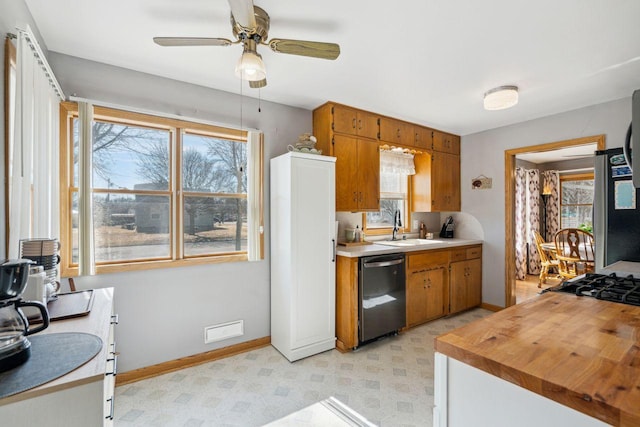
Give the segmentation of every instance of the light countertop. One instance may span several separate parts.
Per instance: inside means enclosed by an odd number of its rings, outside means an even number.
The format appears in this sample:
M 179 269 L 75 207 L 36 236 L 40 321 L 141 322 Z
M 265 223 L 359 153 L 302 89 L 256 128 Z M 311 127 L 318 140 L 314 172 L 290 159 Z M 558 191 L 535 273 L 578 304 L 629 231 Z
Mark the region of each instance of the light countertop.
M 411 246 L 391 246 L 373 243 L 369 245 L 355 246 L 337 246 L 337 256 L 350 257 L 358 257 L 397 253 L 405 253 L 429 250 L 441 249 L 445 249 L 462 246 L 482 244 L 483 240 L 473 239 L 463 239 L 459 238 L 445 239 L 438 238 L 427 244 Z

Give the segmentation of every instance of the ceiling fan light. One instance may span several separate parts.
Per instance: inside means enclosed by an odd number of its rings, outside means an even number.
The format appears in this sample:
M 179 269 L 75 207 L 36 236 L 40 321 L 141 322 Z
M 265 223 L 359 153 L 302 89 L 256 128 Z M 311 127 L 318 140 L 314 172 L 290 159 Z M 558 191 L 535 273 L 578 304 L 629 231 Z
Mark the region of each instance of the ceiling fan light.
M 501 86 L 487 91 L 484 95 L 484 108 L 487 110 L 500 110 L 512 107 L 518 103 L 518 86 Z
M 238 61 L 235 70 L 236 76 L 247 81 L 258 81 L 266 79 L 266 70 L 260 54 L 253 51 L 249 51 L 245 50 Z

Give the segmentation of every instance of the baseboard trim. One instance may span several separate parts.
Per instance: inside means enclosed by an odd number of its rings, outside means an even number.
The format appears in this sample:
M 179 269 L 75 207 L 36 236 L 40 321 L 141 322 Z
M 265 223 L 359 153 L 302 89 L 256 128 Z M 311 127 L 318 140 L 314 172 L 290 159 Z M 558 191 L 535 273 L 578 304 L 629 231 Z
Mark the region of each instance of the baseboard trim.
M 486 303 L 482 303 L 480 307 L 491 311 L 496 312 L 503 310 L 505 308 L 499 306 Z
M 270 345 L 271 341 L 270 336 L 249 341 L 218 349 L 181 358 L 168 361 L 122 373 L 118 373 L 116 377 L 116 386 L 120 386 L 190 367 L 243 353 Z

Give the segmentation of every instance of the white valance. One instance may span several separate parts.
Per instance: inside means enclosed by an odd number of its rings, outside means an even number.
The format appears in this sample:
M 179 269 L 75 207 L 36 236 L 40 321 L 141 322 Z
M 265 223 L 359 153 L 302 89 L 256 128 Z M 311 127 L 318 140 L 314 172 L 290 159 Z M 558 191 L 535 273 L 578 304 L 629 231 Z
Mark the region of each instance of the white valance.
M 414 155 L 406 152 L 400 148 L 394 148 L 390 150 L 381 150 L 380 155 L 380 171 L 383 173 L 390 173 L 408 175 L 415 175 Z

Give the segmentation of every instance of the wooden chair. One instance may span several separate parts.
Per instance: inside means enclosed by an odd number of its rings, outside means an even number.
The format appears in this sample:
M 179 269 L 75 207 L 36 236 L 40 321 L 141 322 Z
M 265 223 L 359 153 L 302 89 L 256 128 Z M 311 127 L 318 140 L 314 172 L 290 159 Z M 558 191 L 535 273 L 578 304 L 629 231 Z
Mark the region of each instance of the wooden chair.
M 539 278 L 538 288 L 541 288 L 542 284 L 545 283 L 549 274 L 549 270 L 552 268 L 558 268 L 558 261 L 553 254 L 551 254 L 540 246 L 544 243 L 544 240 L 540 234 L 536 231 L 534 231 L 537 249 L 541 260 L 541 269 L 540 273 Z
M 558 231 L 555 236 L 556 256 L 558 263 L 558 270 L 560 275 L 565 279 L 569 279 L 588 272 L 593 272 L 595 268 L 594 242 L 593 235 L 583 230 L 574 228 L 566 228 Z

